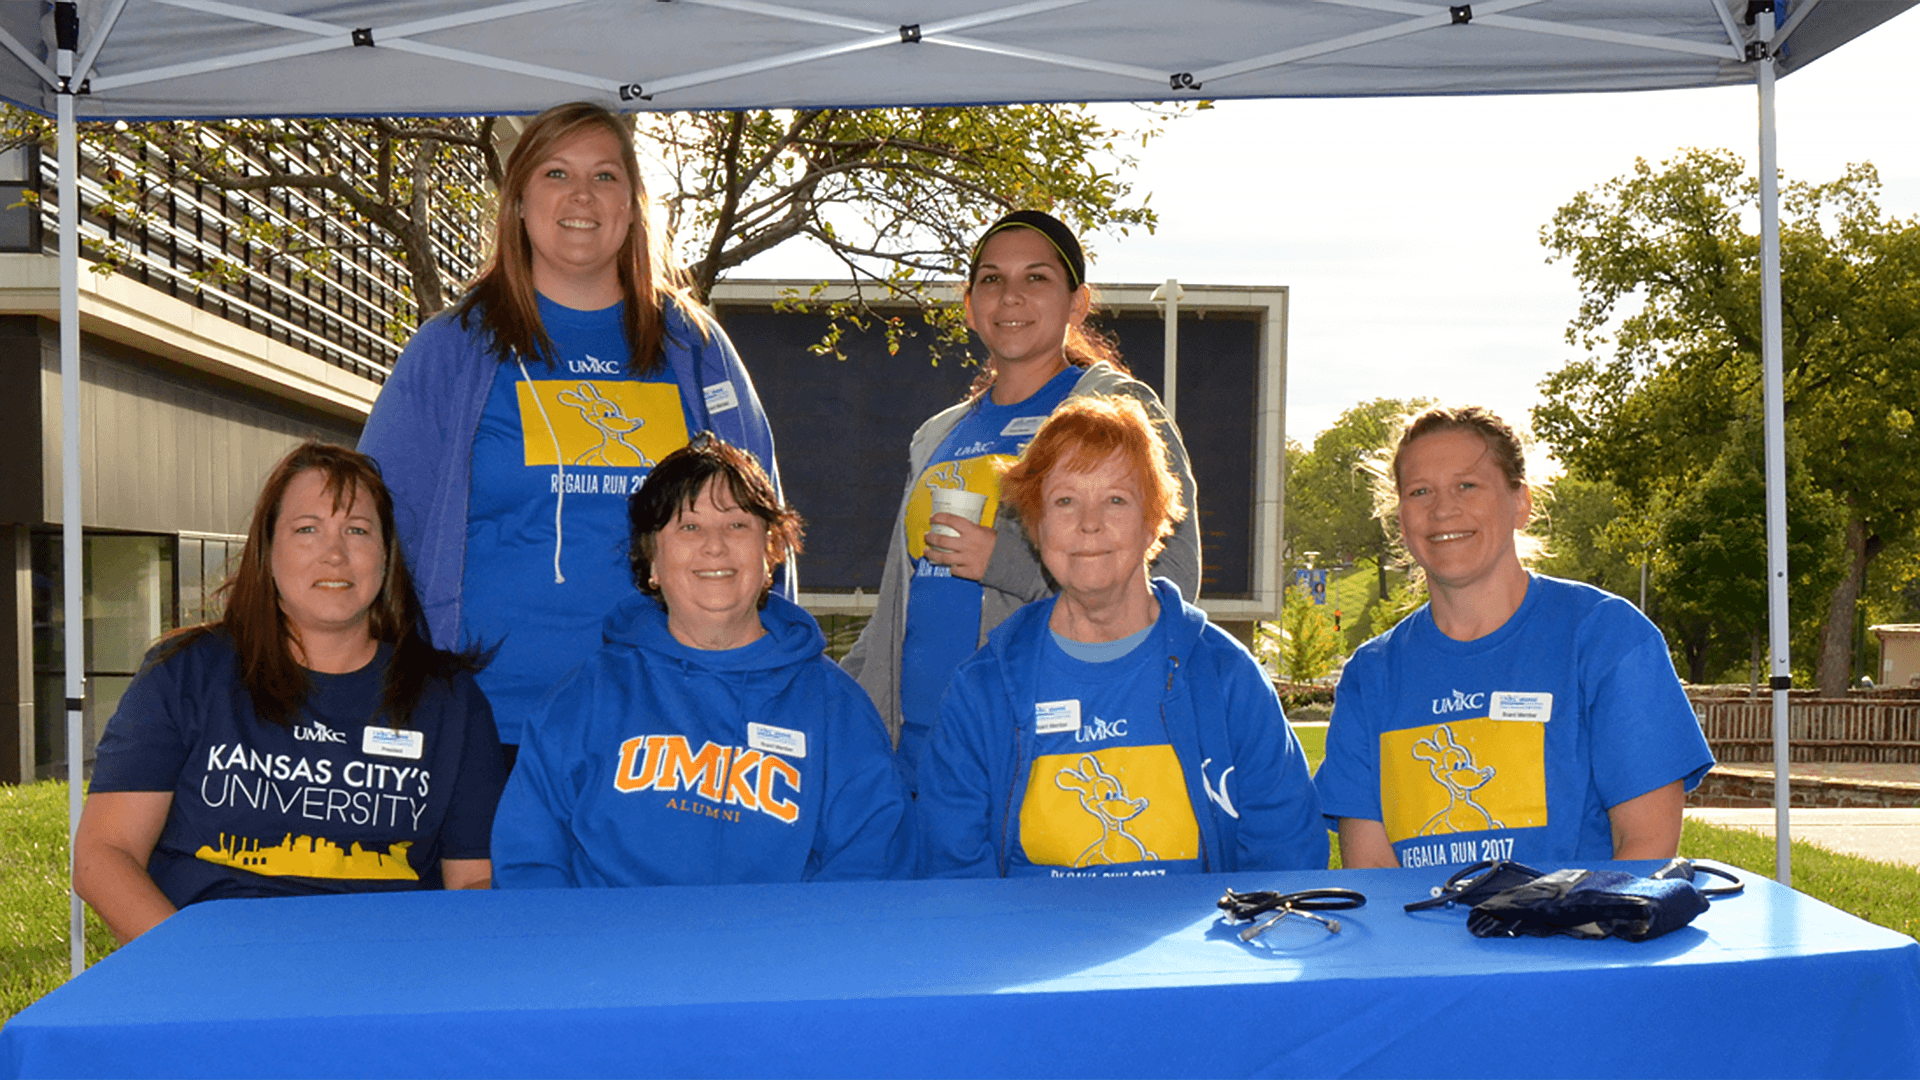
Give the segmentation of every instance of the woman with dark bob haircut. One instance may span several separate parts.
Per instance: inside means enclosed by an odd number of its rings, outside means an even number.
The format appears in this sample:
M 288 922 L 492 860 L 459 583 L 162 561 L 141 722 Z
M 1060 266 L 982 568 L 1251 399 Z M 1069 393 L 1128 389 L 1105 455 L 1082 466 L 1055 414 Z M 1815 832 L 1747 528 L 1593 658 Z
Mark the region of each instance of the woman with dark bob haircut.
M 1149 563 L 1187 514 L 1165 444 L 1142 403 L 1128 396 L 1072 398 L 1057 408 L 1001 482 L 1002 505 L 1012 505 L 1060 592 L 1016 611 L 954 675 L 920 770 L 921 870 L 927 876 L 1131 876 L 1252 870 L 1325 869 L 1328 837 L 1305 761 L 1268 679 L 1243 645 L 1213 625 L 1164 578 L 1149 578 Z
M 1510 426 L 1484 407 L 1435 407 L 1407 420 L 1392 457 L 1389 494 L 1406 548 L 1423 573 L 1430 602 L 1357 650 L 1341 674 L 1317 783 L 1346 867 L 1434 867 L 1497 859 L 1547 866 L 1565 860 L 1670 859 L 1678 852 L 1686 791 L 1699 783 L 1714 762 L 1659 629 L 1628 601 L 1585 584 L 1530 573 L 1520 559 L 1517 536 L 1533 515 L 1522 444 Z
M 774 568 L 801 548 L 801 522 L 749 454 L 705 434 L 661 461 L 629 503 L 631 573 L 637 591 L 606 617 L 603 646 L 558 685 L 532 723 L 500 807 L 494 833 L 496 880 L 501 887 L 587 887 L 863 879 L 903 876 L 911 870 L 911 819 L 884 728 L 866 693 L 824 656 L 825 638 L 808 612 L 770 589 Z
M 93 780 L 76 839 L 75 886 L 122 942 L 135 938 L 186 904 L 213 899 L 435 888 L 486 888 L 490 879 L 489 832 L 505 776 L 491 712 L 472 675 L 484 658 L 435 650 L 423 636 L 419 606 L 395 539 L 393 502 L 372 459 L 342 447 L 306 442 L 272 470 L 255 507 L 238 569 L 224 587 L 226 608 L 220 620 L 176 631 L 155 647 L 101 736 Z
M 505 163 L 491 258 L 460 303 L 424 324 L 399 358 L 368 419 L 360 448 L 380 461 L 401 508 L 399 542 L 418 580 L 431 639 L 445 648 L 460 643 L 498 644 L 497 657 L 478 678 L 496 712 L 510 760 L 528 718 L 555 681 L 598 647 L 603 616 L 635 590 L 615 552 L 626 544 L 625 498 L 656 464 L 700 430 L 714 430 L 752 454 L 777 483 L 773 438 L 752 383 L 723 332 L 689 293 L 642 185 L 630 121 L 590 102 L 552 107 L 528 123 Z

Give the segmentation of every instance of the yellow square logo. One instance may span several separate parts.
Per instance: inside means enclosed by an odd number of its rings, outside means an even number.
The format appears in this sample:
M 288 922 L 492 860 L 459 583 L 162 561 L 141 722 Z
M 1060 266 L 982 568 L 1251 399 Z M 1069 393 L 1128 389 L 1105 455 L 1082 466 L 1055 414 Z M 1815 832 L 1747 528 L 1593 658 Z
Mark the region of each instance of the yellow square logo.
M 1540 827 L 1548 823 L 1544 768 L 1544 724 L 1479 718 L 1385 732 L 1380 737 L 1381 789 L 1384 824 L 1390 840 L 1395 843 L 1417 837 L 1488 830 Z
M 905 517 L 905 533 L 909 558 L 917 560 L 924 555 L 924 537 L 929 530 L 932 511 L 932 493 L 936 488 L 957 489 L 984 495 L 986 500 L 980 524 L 991 528 L 995 521 L 1000 491 L 1000 475 L 1017 459 L 1009 455 L 984 455 L 979 457 L 946 462 L 931 467 L 923 473 L 908 501 Z
M 1073 868 L 1145 861 L 1192 859 L 1199 857 L 1198 830 L 1180 763 L 1171 746 L 1114 747 L 1081 754 L 1046 755 L 1034 761 L 1019 816 L 1021 847 L 1032 864 Z
M 524 461 L 527 466 L 552 466 L 563 460 L 567 466 L 651 469 L 661 458 L 688 444 L 689 438 L 677 384 L 624 381 L 549 380 L 519 383 L 516 387 L 523 438 Z

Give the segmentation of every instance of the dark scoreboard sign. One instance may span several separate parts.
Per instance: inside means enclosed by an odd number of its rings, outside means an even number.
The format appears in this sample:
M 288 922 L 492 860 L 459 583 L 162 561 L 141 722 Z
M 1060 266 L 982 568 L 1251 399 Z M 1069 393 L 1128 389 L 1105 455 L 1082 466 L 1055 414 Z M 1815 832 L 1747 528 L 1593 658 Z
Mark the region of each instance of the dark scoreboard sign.
M 933 414 L 961 400 L 978 370 L 958 355 L 933 364 L 926 348 L 934 335 L 909 308 L 904 311 L 910 333 L 897 354 L 888 354 L 884 333 L 847 330 L 839 343 L 846 360 L 809 352 L 829 328 L 827 316 L 776 312 L 772 305 L 783 282 L 723 283 L 713 298 L 714 309 L 751 373 L 776 437 L 785 492 L 808 523 L 800 581 L 809 607 L 818 611 L 859 611 L 851 596 L 857 588 L 869 599 L 877 589 L 893 523 L 907 478 L 907 449 L 914 430 Z M 1193 462 L 1199 497 L 1204 571 L 1201 596 L 1210 609 L 1231 600 L 1215 617 L 1263 617 L 1269 601 L 1277 608 L 1277 516 L 1262 526 L 1261 503 L 1278 501 L 1279 448 L 1285 440 L 1270 406 L 1263 434 L 1263 405 L 1280 401 L 1275 380 L 1284 378 L 1284 347 L 1269 336 L 1284 333 L 1284 289 L 1204 290 L 1209 297 L 1221 292 L 1239 303 L 1195 305 L 1196 287 L 1180 307 L 1177 422 Z M 1113 337 L 1134 376 L 1165 393 L 1164 319 L 1140 287 L 1105 289 L 1105 312 L 1095 324 Z M 1113 302 L 1137 292 L 1135 303 Z M 976 338 L 972 355 L 984 355 Z

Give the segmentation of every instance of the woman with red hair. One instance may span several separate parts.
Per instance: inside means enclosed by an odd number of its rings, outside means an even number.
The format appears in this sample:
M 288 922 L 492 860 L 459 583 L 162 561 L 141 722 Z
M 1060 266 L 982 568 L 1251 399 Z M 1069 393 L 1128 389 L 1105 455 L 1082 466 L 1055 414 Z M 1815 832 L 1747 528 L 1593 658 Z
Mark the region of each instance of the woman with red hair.
M 1268 679 L 1242 644 L 1213 625 L 1164 578 L 1149 580 L 1148 564 L 1187 514 L 1160 435 L 1140 403 L 1124 396 L 1070 399 L 1053 413 L 1000 484 L 1003 501 L 1014 507 L 1060 593 L 1018 610 L 952 678 L 921 769 L 918 801 L 923 843 L 922 872 L 930 876 L 1132 876 L 1255 869 L 1324 869 L 1328 858 L 1327 835 L 1305 760 Z

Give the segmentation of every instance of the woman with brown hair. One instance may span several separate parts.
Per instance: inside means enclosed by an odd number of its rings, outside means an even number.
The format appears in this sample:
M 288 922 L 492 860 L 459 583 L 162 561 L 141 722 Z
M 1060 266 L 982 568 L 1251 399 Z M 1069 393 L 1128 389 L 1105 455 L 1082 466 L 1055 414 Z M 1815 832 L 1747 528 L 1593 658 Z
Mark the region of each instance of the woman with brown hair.
M 825 637 L 805 609 L 770 592 L 774 568 L 801 549 L 802 522 L 748 455 L 720 440 L 701 437 L 663 460 L 630 502 L 630 567 L 637 594 L 620 603 L 605 621 L 605 644 L 557 685 L 532 723 L 499 811 L 493 839 L 498 883 L 503 888 L 577 887 L 757 883 L 902 877 L 911 871 L 911 819 L 884 729 L 865 693 L 823 655 Z
M 494 251 L 462 302 L 424 325 L 403 352 L 372 411 L 359 447 L 379 460 L 400 508 L 399 541 L 418 581 L 430 636 L 437 645 L 498 644 L 497 658 L 480 676 L 511 758 L 525 722 L 550 686 L 600 645 L 600 619 L 634 589 L 624 569 L 625 501 L 656 463 L 704 429 L 748 450 L 778 482 L 772 436 L 750 380 L 724 334 L 688 293 L 665 240 L 653 228 L 629 124 L 595 104 L 575 103 L 552 108 L 530 122 L 509 156 L 500 192 Z
M 1130 376 L 1110 343 L 1084 326 L 1094 301 L 1081 244 L 1066 224 L 1041 211 L 1021 210 L 1006 215 L 987 229 L 972 252 L 965 304 L 967 322 L 987 348 L 988 361 L 966 400 L 932 417 L 914 434 L 909 450 L 909 480 L 891 536 L 875 613 L 842 665 L 869 692 L 894 735 L 905 774 L 912 778 L 952 674 L 1012 612 L 1055 591 L 1014 515 L 1000 513 L 998 471 L 1011 463 L 1049 415 L 1064 401 L 1098 395 L 1121 394 L 1139 401 L 1161 434 L 1180 484 L 1182 505 L 1196 507 L 1196 489 L 1184 445 L 1152 388 Z M 1153 567 L 1188 599 L 1197 599 L 1201 562 L 1196 510 L 1178 523 Z M 940 511 L 955 491 L 980 507 L 969 516 Z
M 1409 420 L 1394 450 L 1390 472 L 1402 540 L 1425 576 L 1430 602 L 1357 650 L 1342 672 L 1317 783 L 1330 823 L 1337 823 L 1344 867 L 1449 866 L 1500 858 L 1546 867 L 1570 859 L 1670 859 L 1678 852 L 1685 796 L 1714 763 L 1658 628 L 1626 600 L 1585 584 L 1530 573 L 1520 560 L 1516 539 L 1533 514 L 1522 446 L 1511 427 L 1483 407 L 1433 408 Z
M 489 706 L 471 678 L 483 658 L 434 650 L 421 633 L 419 606 L 395 539 L 393 502 L 371 459 L 341 447 L 306 442 L 270 473 L 254 511 L 239 568 L 227 584 L 223 618 L 176 632 L 156 647 L 101 736 L 93 780 L 76 838 L 75 886 L 122 942 L 133 939 L 184 905 L 210 899 L 432 888 L 485 888 L 490 878 L 489 832 L 505 777 Z

